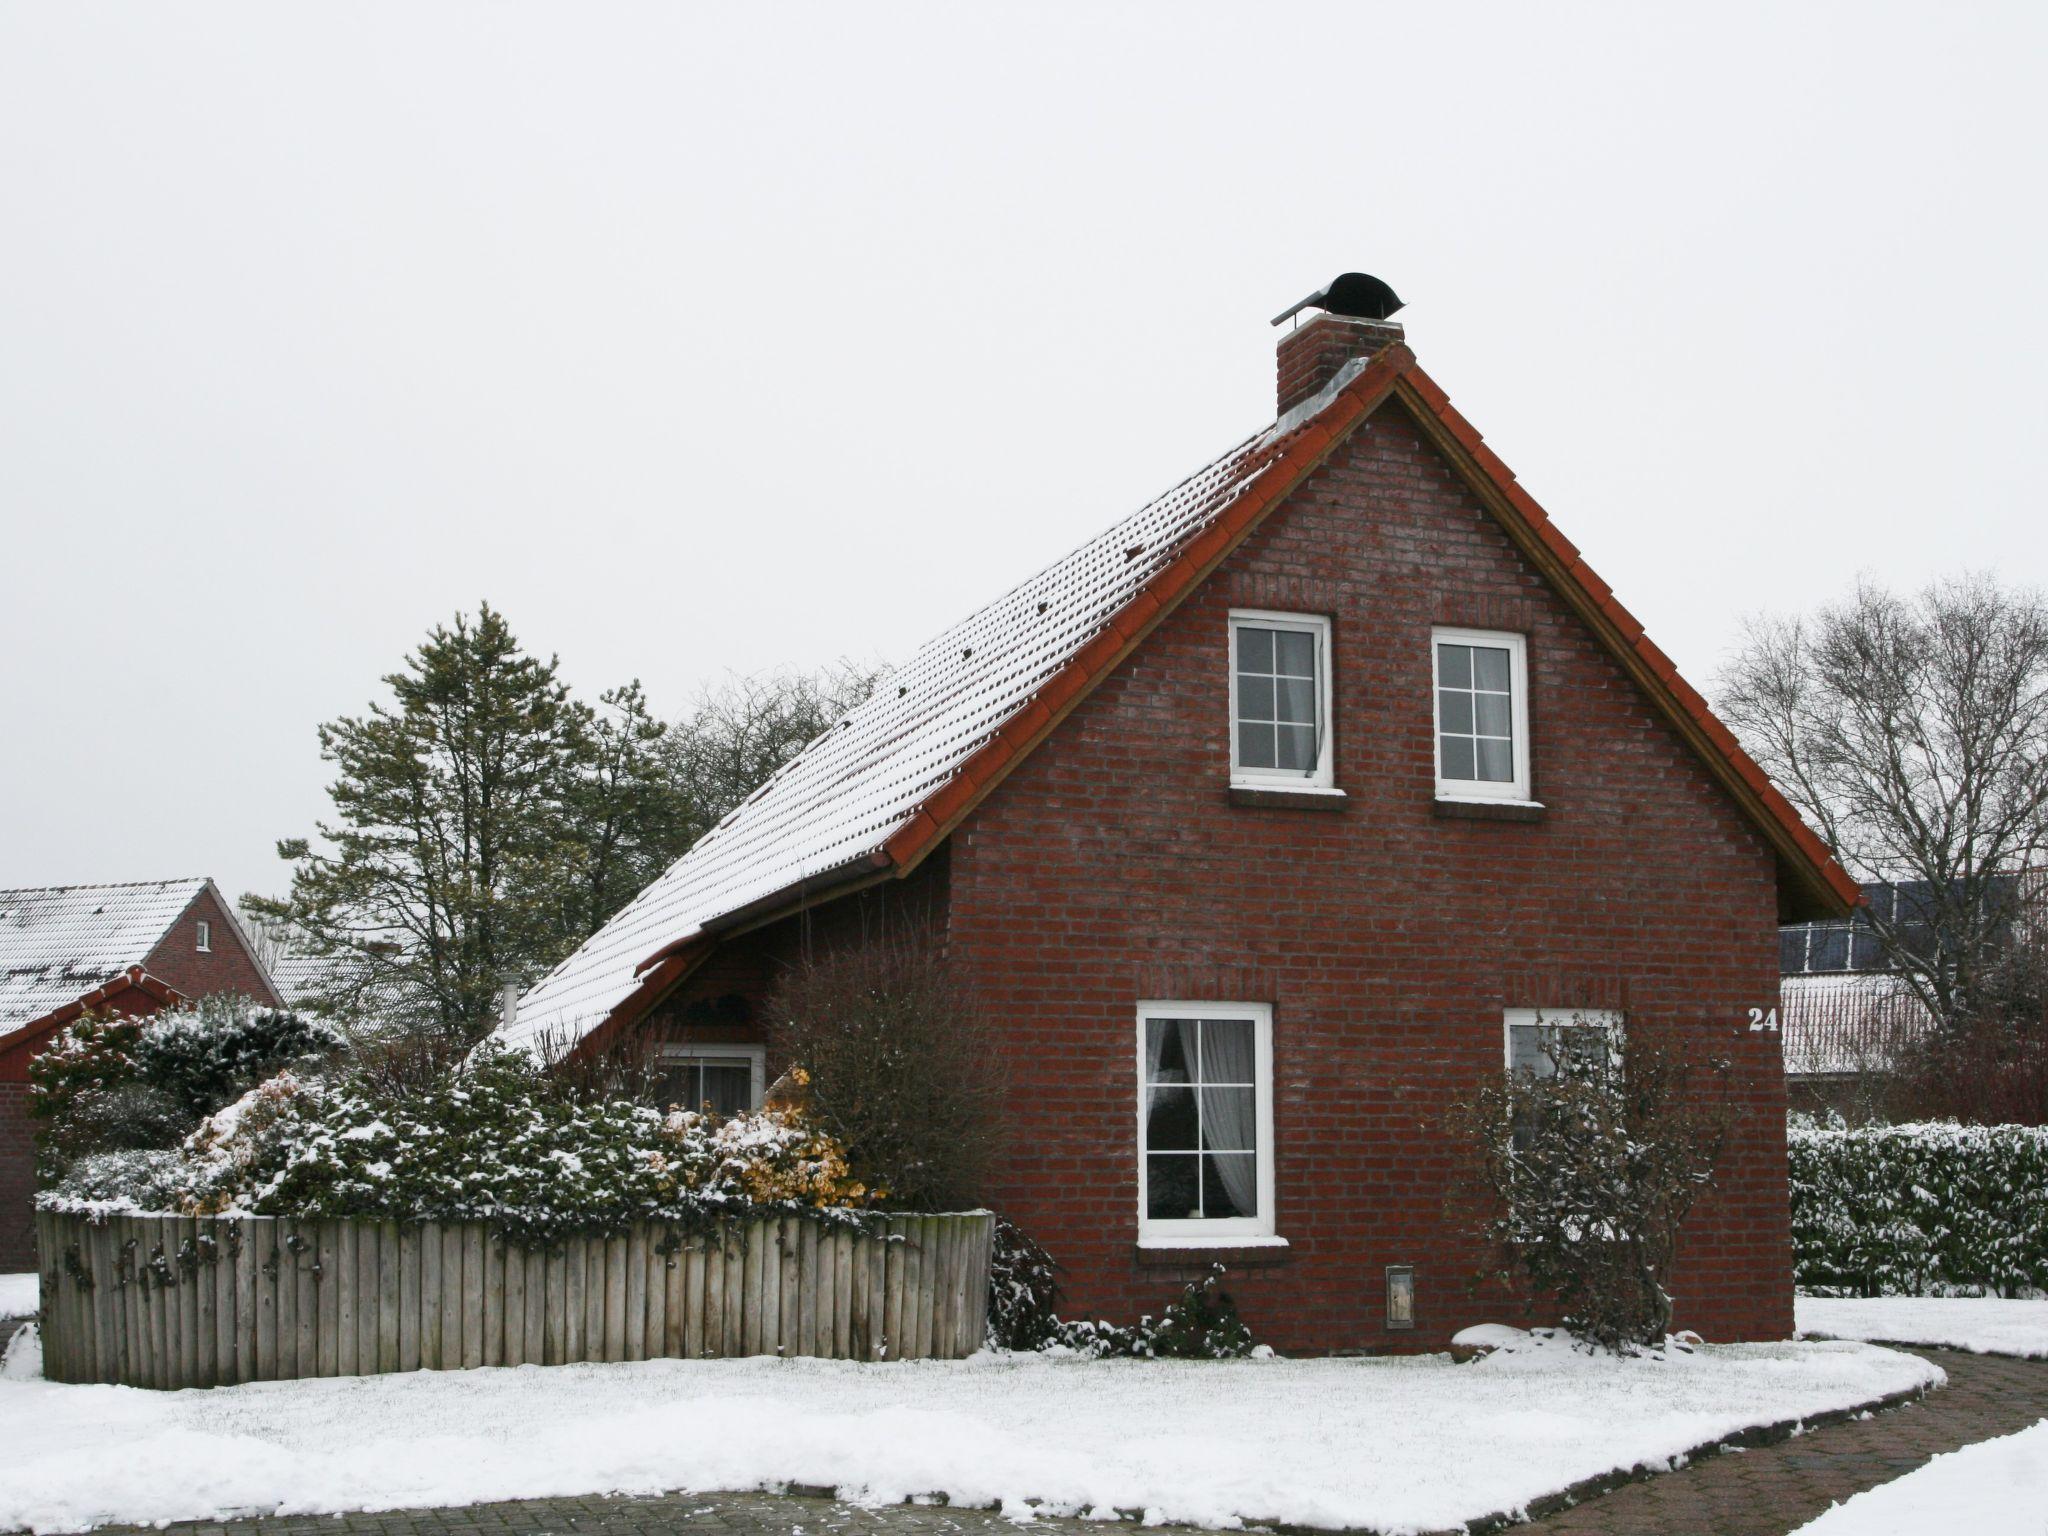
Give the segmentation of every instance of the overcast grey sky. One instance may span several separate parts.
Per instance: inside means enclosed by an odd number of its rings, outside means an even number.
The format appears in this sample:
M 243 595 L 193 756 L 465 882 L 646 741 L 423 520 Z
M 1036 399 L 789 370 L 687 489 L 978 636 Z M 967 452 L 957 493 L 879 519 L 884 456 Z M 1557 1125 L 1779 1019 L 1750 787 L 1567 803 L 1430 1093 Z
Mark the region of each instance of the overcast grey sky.
M 924 637 L 1178 479 L 1272 415 L 1271 315 L 1347 267 L 1392 281 L 1417 355 L 1684 669 L 1704 686 L 1751 610 L 1809 607 L 1866 573 L 1895 584 L 1977 566 L 2038 582 L 2048 548 L 2036 475 L 2048 381 L 2042 206 L 2044 6 L 1462 6 L 72 5 L 0 4 L 0 884 L 214 874 L 231 893 L 283 886 L 273 840 L 307 831 L 325 806 L 315 724 L 361 707 L 429 625 L 486 597 L 582 691 L 638 676 L 665 713 L 721 672 L 905 654 Z

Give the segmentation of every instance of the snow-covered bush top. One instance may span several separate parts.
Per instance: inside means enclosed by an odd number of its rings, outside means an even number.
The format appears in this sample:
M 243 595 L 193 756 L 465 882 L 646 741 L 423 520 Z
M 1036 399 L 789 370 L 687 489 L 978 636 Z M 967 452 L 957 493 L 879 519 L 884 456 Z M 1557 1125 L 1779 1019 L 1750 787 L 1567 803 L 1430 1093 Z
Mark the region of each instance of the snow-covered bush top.
M 690 1224 L 759 1207 L 814 1211 L 863 1205 L 867 1192 L 848 1174 L 843 1149 L 792 1110 L 766 1110 L 725 1119 L 684 1111 L 666 1113 L 627 1099 L 577 1100 L 525 1053 L 487 1047 L 462 1071 L 400 1097 L 283 1072 L 202 1122 L 173 1162 L 136 1169 L 125 1186 L 102 1166 L 92 1188 L 78 1182 L 42 1197 L 46 1209 L 152 1209 L 190 1215 L 243 1214 L 333 1218 L 494 1222 L 516 1240 L 544 1244 L 569 1235 L 614 1232 L 648 1219 Z
M 1927 1123 L 1850 1128 L 1840 1123 L 1794 1120 L 1788 1131 L 1795 1280 L 1801 1290 L 1824 1297 L 1971 1293 L 2012 1294 L 2019 1290 L 2048 1288 L 2048 1128 Z
M 304 1015 L 261 1007 L 242 997 L 214 996 L 145 1018 L 85 1015 L 60 1033 L 29 1065 L 30 1113 L 37 1120 L 38 1163 L 45 1178 L 60 1178 L 78 1161 L 104 1154 L 175 1147 L 198 1121 L 284 1067 L 323 1061 L 342 1049 L 343 1039 L 330 1025 Z

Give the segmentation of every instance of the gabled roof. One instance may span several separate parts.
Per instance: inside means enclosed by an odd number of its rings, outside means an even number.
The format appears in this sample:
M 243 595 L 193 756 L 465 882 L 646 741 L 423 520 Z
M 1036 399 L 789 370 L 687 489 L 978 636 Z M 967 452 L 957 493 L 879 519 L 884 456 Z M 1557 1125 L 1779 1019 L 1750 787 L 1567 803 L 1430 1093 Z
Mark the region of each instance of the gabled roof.
M 1397 397 L 1468 481 L 1518 547 L 1578 610 L 1759 826 L 1779 857 L 1781 906 L 1788 915 L 1835 915 L 1854 904 L 1857 888 L 1721 723 L 1415 361 L 1405 344 L 1346 367 L 1322 392 L 1122 522 L 928 643 L 876 693 L 817 739 L 521 999 L 508 1040 L 571 1040 L 647 1006 L 711 946 L 717 931 L 845 887 L 912 871 L 957 822 L 1365 419 Z
M 0 890 L 0 1039 L 99 987 L 120 972 L 143 962 L 209 883 L 204 877 L 167 881 Z

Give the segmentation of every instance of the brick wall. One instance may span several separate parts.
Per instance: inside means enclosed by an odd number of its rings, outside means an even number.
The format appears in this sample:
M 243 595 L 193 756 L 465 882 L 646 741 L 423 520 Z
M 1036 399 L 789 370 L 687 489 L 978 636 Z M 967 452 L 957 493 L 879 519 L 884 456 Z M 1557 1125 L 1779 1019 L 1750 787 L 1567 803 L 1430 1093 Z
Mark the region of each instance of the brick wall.
M 35 1268 L 31 1214 L 34 1189 L 32 1131 L 27 1112 L 27 1084 L 0 1080 L 0 1273 L 26 1272 Z
M 238 930 L 209 886 L 141 962 L 145 970 L 190 999 L 223 993 L 245 996 L 276 1007 L 282 1004 L 270 981 L 242 941 Z M 210 952 L 198 950 L 198 925 L 202 920 L 210 924 Z
M 1736 1032 L 1748 1009 L 1777 996 L 1773 860 L 1760 838 L 1594 639 L 1528 566 L 1397 405 L 1382 410 L 970 817 L 952 839 L 950 924 L 956 955 L 1013 1037 L 1012 1145 L 996 1198 L 1066 1265 L 1070 1310 L 1126 1320 L 1162 1304 L 1185 1269 L 1137 1254 L 1135 1005 L 1141 998 L 1270 1002 L 1273 1006 L 1278 1231 L 1291 1244 L 1279 1262 L 1241 1269 L 1232 1284 L 1257 1333 L 1283 1348 L 1438 1348 L 1458 1326 L 1519 1317 L 1502 1296 L 1466 1293 L 1479 1256 L 1443 1216 L 1450 1153 L 1435 1124 L 1449 1098 L 1503 1065 L 1503 1007 L 1570 1004 L 1626 1008 L 1631 1029 L 1667 1031 L 1735 1058 L 1744 1117 L 1718 1192 L 1694 1218 L 1675 1285 L 1681 1324 L 1718 1339 L 1784 1337 L 1792 1324 L 1781 1066 L 1775 1036 Z M 1340 813 L 1232 805 L 1228 797 L 1227 612 L 1233 605 L 1330 614 L 1333 621 L 1337 784 L 1349 797 Z M 1433 623 L 1518 631 L 1528 636 L 1534 793 L 1548 808 L 1534 824 L 1445 818 L 1435 815 L 1429 636 Z M 1383 1328 L 1383 1268 L 1415 1265 L 1418 1327 L 1410 1334 Z

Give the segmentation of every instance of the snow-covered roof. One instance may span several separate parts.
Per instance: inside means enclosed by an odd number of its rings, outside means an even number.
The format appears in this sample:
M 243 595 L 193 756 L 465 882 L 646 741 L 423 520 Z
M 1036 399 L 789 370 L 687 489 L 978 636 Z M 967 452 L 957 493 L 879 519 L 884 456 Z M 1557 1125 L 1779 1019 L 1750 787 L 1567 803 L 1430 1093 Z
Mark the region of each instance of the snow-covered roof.
M 611 1019 L 627 1019 L 691 962 L 680 951 L 743 909 L 762 910 L 837 872 L 910 870 L 990 787 L 1186 593 L 1354 428 L 1394 394 L 1488 492 L 1490 508 L 1550 577 L 1591 615 L 1599 632 L 1769 839 L 1778 855 L 1782 893 L 1795 911 L 1840 915 L 1857 900 L 1855 884 L 1665 656 L 1400 342 L 1371 358 L 1351 361 L 1317 394 L 1156 500 L 928 643 L 874 693 L 813 742 L 519 1001 L 515 1022 L 498 1033 L 511 1043 L 569 1045 Z
M 1931 1027 L 1931 1017 L 1916 995 L 1899 979 L 1886 973 L 1844 973 L 1788 975 L 1781 979 L 1780 1016 L 1784 1065 L 1788 1076 L 1830 1075 L 1884 1069 L 1893 1063 L 1900 1049 Z
M 0 1037 L 13 1032 L 100 986 L 120 971 L 142 962 L 208 884 L 204 877 L 167 881 L 0 890 Z
M 823 733 L 558 967 L 526 991 L 507 1040 L 580 1039 L 633 991 L 641 962 L 724 915 L 878 851 L 1001 725 L 1027 709 L 1040 688 L 1101 632 L 1110 619 L 1273 460 L 1287 435 L 1278 428 L 1234 447 L 1183 483 L 924 645 L 864 702 Z

